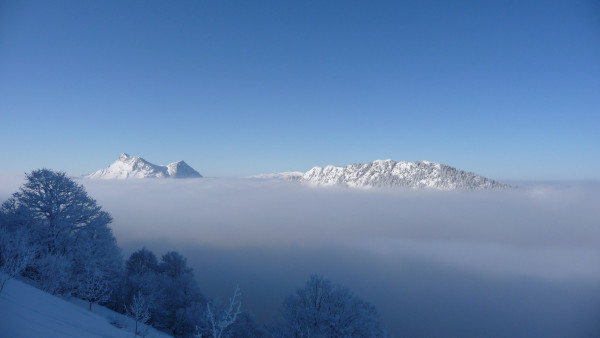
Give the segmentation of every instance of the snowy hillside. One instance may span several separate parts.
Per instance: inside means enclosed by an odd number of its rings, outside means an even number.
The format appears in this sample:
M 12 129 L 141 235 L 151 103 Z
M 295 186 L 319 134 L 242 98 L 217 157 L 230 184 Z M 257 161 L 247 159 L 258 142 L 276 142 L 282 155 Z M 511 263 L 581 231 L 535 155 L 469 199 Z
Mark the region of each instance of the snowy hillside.
M 92 312 L 88 311 L 86 302 L 81 300 L 81 306 L 47 293 L 13 278 L 8 282 L 0 295 L 0 337 L 133 337 L 134 320 L 95 304 Z M 148 327 L 148 337 L 170 337 L 163 333 Z M 112 325 L 110 321 L 118 323 L 122 328 Z
M 199 178 L 203 176 L 183 161 L 176 162 L 163 166 L 156 165 L 149 162 L 138 156 L 132 156 L 124 153 L 120 155 L 119 159 L 108 167 L 97 171 L 84 177 L 91 179 L 117 179 L 140 178 Z
M 426 161 L 418 162 L 397 162 L 389 160 L 377 160 L 373 162 L 348 165 L 343 167 L 339 166 L 314 167 L 300 176 L 292 176 L 280 175 L 284 179 L 300 181 L 305 184 L 326 186 L 337 185 L 362 188 L 383 187 L 399 187 L 416 189 L 427 188 L 443 190 L 464 189 L 474 190 L 489 189 L 499 189 L 508 188 L 509 186 L 481 176 L 445 165 Z

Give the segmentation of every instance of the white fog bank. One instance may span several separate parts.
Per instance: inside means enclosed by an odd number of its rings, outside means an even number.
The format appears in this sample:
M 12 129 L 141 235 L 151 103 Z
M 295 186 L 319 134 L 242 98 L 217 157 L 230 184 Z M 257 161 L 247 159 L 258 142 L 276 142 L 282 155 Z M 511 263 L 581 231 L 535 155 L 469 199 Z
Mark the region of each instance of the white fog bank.
M 509 273 L 561 278 L 581 277 L 600 278 L 600 207 L 600 186 L 540 186 L 501 191 L 405 191 L 314 188 L 283 182 L 244 180 L 201 179 L 197 180 L 95 181 L 83 180 L 87 190 L 114 218 L 113 229 L 120 243 L 145 240 L 161 240 L 226 248 L 259 247 L 263 248 L 316 247 L 346 247 L 384 257 L 415 255 L 449 264 L 496 274 Z
M 241 285 L 245 307 L 263 321 L 273 320 L 284 297 L 302 285 L 312 273 L 321 274 L 335 282 L 346 285 L 360 297 L 376 306 L 391 335 L 434 336 L 587 336 L 600 332 L 597 322 L 600 309 L 600 183 L 525 184 L 520 189 L 496 191 L 360 190 L 341 188 L 313 188 L 293 183 L 251 179 L 203 179 L 191 180 L 81 181 L 91 196 L 113 216 L 112 228 L 126 259 L 131 252 L 145 246 L 159 255 L 171 250 L 179 251 L 187 258 L 204 293 L 226 299 L 236 283 Z M 1 189 L 12 185 L 0 184 Z

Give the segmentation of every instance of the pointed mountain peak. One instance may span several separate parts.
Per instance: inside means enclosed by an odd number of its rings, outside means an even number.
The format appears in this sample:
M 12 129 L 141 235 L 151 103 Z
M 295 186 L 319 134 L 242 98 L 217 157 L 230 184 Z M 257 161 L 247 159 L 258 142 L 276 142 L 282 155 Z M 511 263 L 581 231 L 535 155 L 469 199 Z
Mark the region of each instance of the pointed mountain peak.
M 85 177 L 87 178 L 114 179 L 141 178 L 196 178 L 203 177 L 199 173 L 188 165 L 183 161 L 175 162 L 165 166 L 156 165 L 149 162 L 138 156 L 132 156 L 126 153 L 122 153 L 116 161 L 108 167 L 97 171 Z
M 203 176 L 195 170 L 182 160 L 177 162 L 172 163 L 166 166 L 169 176 L 175 178 L 198 178 Z

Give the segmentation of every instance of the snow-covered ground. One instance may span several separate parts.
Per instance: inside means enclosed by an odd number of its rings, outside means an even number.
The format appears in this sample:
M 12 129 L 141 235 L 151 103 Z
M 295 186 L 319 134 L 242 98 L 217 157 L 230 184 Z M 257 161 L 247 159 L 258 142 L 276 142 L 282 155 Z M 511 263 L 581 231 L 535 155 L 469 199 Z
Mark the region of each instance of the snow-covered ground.
M 67 300 L 54 296 L 18 280 L 12 279 L 6 285 L 4 289 L 0 294 L 0 337 L 10 337 L 14 338 L 23 337 L 134 337 L 134 321 L 130 318 L 112 311 L 104 307 L 94 304 L 91 313 L 88 309 L 88 303 L 78 299 Z M 170 337 L 165 334 L 149 327 L 146 337 Z M 111 322 L 118 324 L 121 328 L 111 324 Z

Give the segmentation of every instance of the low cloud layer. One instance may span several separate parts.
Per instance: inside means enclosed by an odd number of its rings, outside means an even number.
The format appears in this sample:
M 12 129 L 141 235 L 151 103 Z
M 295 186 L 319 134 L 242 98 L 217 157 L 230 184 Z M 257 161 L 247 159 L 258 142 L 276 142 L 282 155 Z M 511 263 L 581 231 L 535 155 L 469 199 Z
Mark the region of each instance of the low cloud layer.
M 581 277 L 600 278 L 600 252 L 597 244 L 600 239 L 600 208 L 600 188 L 596 186 L 543 186 L 504 191 L 464 192 L 363 190 L 309 187 L 281 182 L 206 179 L 185 181 L 83 181 L 90 194 L 114 216 L 113 230 L 121 243 L 156 239 L 226 248 L 251 247 L 271 248 L 308 247 L 343 247 L 383 257 L 398 255 L 403 256 L 414 254 L 452 264 L 490 272 L 535 275 L 560 278 Z
M 126 255 L 145 245 L 159 254 L 176 249 L 186 256 L 206 294 L 225 298 L 238 282 L 244 291 L 245 306 L 263 320 L 272 318 L 284 296 L 303 284 L 311 273 L 322 274 L 334 281 L 348 286 L 360 297 L 375 304 L 391 333 L 422 335 L 502 335 L 520 333 L 559 335 L 563 333 L 589 333 L 600 328 L 593 326 L 600 311 L 600 184 L 531 185 L 516 190 L 468 192 L 365 190 L 309 187 L 290 183 L 244 179 L 200 179 L 196 180 L 81 181 L 91 195 L 114 217 L 113 230 Z

